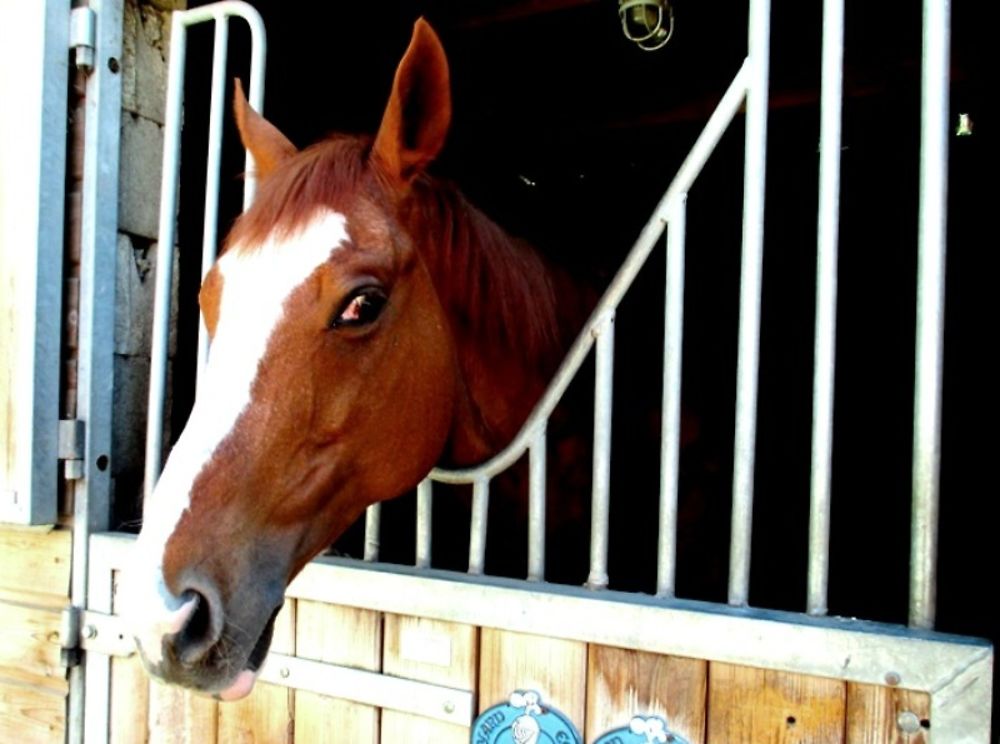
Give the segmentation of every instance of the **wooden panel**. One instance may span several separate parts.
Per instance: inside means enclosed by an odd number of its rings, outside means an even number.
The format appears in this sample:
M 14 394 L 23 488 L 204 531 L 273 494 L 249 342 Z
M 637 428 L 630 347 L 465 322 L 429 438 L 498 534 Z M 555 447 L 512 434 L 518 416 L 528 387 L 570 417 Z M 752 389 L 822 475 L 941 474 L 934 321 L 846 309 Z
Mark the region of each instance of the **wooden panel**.
M 226 744 L 232 742 L 240 744 L 264 743 L 271 744 L 290 744 L 293 740 L 295 700 L 295 692 L 289 688 L 258 682 L 253 691 L 247 698 L 233 703 L 223 703 L 219 705 L 219 741 Z M 295 654 L 295 630 L 296 602 L 287 600 L 275 621 L 271 649 L 280 653 Z
M 149 743 L 156 744 L 212 744 L 216 741 L 216 721 L 218 704 L 211 698 L 160 683 L 154 681 L 148 688 L 149 713 L 148 717 Z
M 704 742 L 707 676 L 707 661 L 666 656 L 591 644 L 588 653 L 586 740 L 591 741 L 610 730 L 627 725 L 634 715 L 658 715 L 666 720 L 671 731 L 682 736 L 690 744 Z
M 464 690 L 474 690 L 477 671 L 477 631 L 473 626 L 392 614 L 386 614 L 384 623 L 385 645 L 383 671 L 388 675 L 433 683 Z M 382 712 L 381 735 L 383 742 L 433 742 L 437 744 L 469 744 L 470 728 L 384 708 Z
M 148 740 L 149 694 L 150 681 L 137 654 L 127 658 L 112 658 L 111 663 L 109 734 L 110 744 L 143 744 Z
M 0 587 L 8 590 L 56 595 L 62 597 L 68 596 L 70 577 L 71 534 L 69 530 L 37 528 L 19 528 L 0 526 L 0 555 L 4 556 L 0 564 Z
M 787 744 L 803 742 L 813 744 L 843 742 L 846 698 L 846 682 L 712 662 L 709 667 L 708 741 L 732 744 Z
M 480 645 L 479 704 L 480 712 L 499 702 L 505 701 L 514 690 L 534 690 L 540 693 L 543 703 L 554 706 L 570 719 L 579 731 L 583 731 L 586 696 L 587 648 L 585 643 L 525 634 L 488 628 L 482 628 Z
M 56 610 L 27 607 L 0 602 L 0 627 L 3 631 L 0 635 L 0 677 L 15 678 L 65 694 L 68 690 L 65 670 L 60 663 L 60 646 L 59 637 L 60 615 Z
M 848 683 L 847 688 L 847 744 L 928 744 L 929 738 L 931 698 L 925 693 L 889 687 Z M 909 712 L 914 715 L 914 721 L 922 723 L 919 730 L 912 732 L 902 731 L 897 723 L 900 713 Z
M 296 627 L 297 655 L 304 658 L 374 671 L 381 668 L 382 626 L 380 614 L 376 612 L 299 600 Z M 379 712 L 376 708 L 300 690 L 295 699 L 295 737 L 298 744 L 358 744 L 378 742 Z
M 21 744 L 54 744 L 63 742 L 65 738 L 65 718 L 66 698 L 60 694 L 55 694 L 32 688 L 0 683 L 0 741 Z

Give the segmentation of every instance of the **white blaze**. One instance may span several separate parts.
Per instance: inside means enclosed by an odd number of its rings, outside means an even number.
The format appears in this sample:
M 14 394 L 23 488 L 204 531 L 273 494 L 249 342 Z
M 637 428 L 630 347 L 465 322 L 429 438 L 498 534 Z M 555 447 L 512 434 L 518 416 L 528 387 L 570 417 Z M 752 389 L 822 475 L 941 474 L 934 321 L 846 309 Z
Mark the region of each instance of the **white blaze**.
M 159 663 L 162 635 L 179 630 L 173 626 L 182 602 L 166 590 L 162 571 L 165 546 L 189 504 L 192 485 L 251 402 L 251 391 L 273 331 L 283 317 L 285 300 L 323 264 L 347 239 L 346 221 L 343 215 L 324 208 L 296 232 L 280 239 L 270 238 L 258 247 L 235 246 L 217 261 L 222 280 L 221 302 L 210 357 L 197 392 L 193 410 L 182 434 L 171 453 L 151 498 L 145 504 L 143 526 L 136 545 L 136 559 L 122 595 L 135 630 L 151 663 Z

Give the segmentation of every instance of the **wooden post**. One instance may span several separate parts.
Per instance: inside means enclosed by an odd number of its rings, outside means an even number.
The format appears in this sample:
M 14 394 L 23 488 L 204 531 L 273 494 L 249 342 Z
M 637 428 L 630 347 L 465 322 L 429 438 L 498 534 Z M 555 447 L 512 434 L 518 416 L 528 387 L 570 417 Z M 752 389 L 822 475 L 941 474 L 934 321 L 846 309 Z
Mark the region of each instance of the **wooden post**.
M 890 687 L 849 683 L 847 687 L 847 731 L 846 744 L 927 744 L 930 738 L 930 696 L 925 693 Z M 917 730 L 906 730 L 899 725 L 901 713 L 905 718 L 905 722 Z

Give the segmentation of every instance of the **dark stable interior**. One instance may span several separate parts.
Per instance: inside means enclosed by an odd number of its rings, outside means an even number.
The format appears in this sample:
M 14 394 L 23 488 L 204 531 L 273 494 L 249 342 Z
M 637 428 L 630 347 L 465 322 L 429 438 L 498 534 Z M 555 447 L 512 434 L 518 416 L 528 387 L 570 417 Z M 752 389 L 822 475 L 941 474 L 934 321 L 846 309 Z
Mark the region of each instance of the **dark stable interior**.
M 423 13 L 439 33 L 450 59 L 455 113 L 446 149 L 431 170 L 456 182 L 487 214 L 599 288 L 610 280 L 746 54 L 747 3 L 675 1 L 675 36 L 662 50 L 646 53 L 624 38 L 612 0 L 500 0 L 300 4 L 255 0 L 269 33 L 265 115 L 301 147 L 333 131 L 374 132 L 415 17 Z M 919 2 L 865 3 L 847 2 L 830 593 L 830 614 L 905 623 L 907 614 L 916 290 L 921 15 Z M 773 9 L 762 320 L 751 592 L 753 606 L 802 611 L 806 592 L 818 164 L 821 3 L 774 0 Z M 998 395 L 983 341 L 994 337 L 985 184 L 997 119 L 986 108 L 986 22 L 976 3 L 959 1 L 953 7 L 951 122 L 967 112 L 975 125 L 972 136 L 951 136 L 937 628 L 997 639 L 996 616 L 982 604 L 991 572 L 995 483 L 988 471 Z M 688 202 L 678 592 L 679 597 L 725 601 L 731 490 L 743 177 L 743 118 L 739 115 L 693 189 Z M 655 580 L 664 251 L 656 251 L 620 310 L 617 337 L 610 566 L 611 588 L 652 592 Z M 192 400 L 205 132 L 207 123 L 211 31 L 203 27 L 189 38 L 183 176 L 180 338 L 173 429 L 179 433 Z M 467 547 L 467 505 L 436 488 L 434 567 L 463 569 Z M 523 531 L 494 504 L 488 570 L 524 577 Z M 549 534 L 549 578 L 579 584 L 586 578 L 588 527 L 579 535 Z M 384 560 L 413 563 L 413 495 L 385 505 Z M 227 119 L 221 234 L 239 210 L 242 153 Z M 246 76 L 247 35 L 239 22 L 231 30 L 231 75 Z M 361 557 L 363 530 L 358 526 L 338 542 L 335 552 Z M 576 463 L 582 499 L 589 500 L 589 453 Z M 587 401 L 592 374 L 585 373 L 573 400 Z

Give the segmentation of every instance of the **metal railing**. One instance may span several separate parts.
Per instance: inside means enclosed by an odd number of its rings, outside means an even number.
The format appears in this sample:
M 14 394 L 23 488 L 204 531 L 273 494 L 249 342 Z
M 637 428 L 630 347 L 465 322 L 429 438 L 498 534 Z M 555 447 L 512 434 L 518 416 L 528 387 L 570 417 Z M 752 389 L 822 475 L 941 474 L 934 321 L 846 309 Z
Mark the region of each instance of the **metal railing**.
M 746 606 L 749 592 L 756 430 L 768 90 L 769 0 L 751 0 L 747 56 L 548 388 L 518 434 L 505 449 L 478 467 L 456 470 L 435 469 L 417 490 L 416 566 L 431 566 L 432 482 L 473 486 L 468 571 L 478 575 L 484 570 L 490 480 L 527 454 L 529 459 L 528 580 L 545 580 L 545 494 L 547 427 L 551 414 L 594 347 L 596 356 L 594 453 L 589 587 L 607 587 L 607 568 L 614 329 L 616 309 L 665 232 L 667 241 L 662 437 L 660 459 L 660 508 L 656 595 L 670 598 L 675 592 L 686 205 L 688 193 L 725 131 L 744 105 L 746 113 L 744 193 L 734 451 L 733 501 L 728 602 Z M 925 0 L 918 296 L 910 606 L 910 625 L 927 628 L 933 626 L 935 585 L 942 346 L 948 91 L 949 8 L 947 0 Z M 829 566 L 830 500 L 842 96 L 843 0 L 827 0 L 824 5 L 817 274 L 807 612 L 826 613 Z M 243 2 L 223 2 L 190 11 L 176 12 L 170 57 L 156 302 L 146 466 L 146 493 L 152 489 L 160 469 L 179 151 L 179 119 L 182 96 L 186 27 L 209 20 L 216 21 L 205 224 L 203 235 L 203 272 L 215 257 L 219 158 L 227 21 L 231 15 L 245 18 L 254 39 L 249 102 L 260 111 L 263 95 L 264 30 L 258 14 Z M 379 560 L 380 506 L 374 505 L 366 513 L 364 560 Z M 253 196 L 253 178 L 246 183 L 245 206 Z

